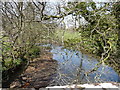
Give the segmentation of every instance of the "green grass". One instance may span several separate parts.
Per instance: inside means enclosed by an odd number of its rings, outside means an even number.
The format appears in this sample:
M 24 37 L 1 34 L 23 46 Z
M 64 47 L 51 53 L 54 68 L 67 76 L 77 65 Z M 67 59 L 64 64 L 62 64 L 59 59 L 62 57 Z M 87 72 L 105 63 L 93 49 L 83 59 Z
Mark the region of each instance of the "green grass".
M 64 41 L 66 41 L 70 39 L 75 39 L 79 38 L 80 40 L 80 33 L 78 32 L 74 32 L 69 30 L 65 30 L 65 32 L 63 35 L 63 31 L 64 33 L 64 30 L 57 30 L 56 33 L 56 37 L 58 37 L 61 41 L 62 39 L 62 37 L 64 34 Z

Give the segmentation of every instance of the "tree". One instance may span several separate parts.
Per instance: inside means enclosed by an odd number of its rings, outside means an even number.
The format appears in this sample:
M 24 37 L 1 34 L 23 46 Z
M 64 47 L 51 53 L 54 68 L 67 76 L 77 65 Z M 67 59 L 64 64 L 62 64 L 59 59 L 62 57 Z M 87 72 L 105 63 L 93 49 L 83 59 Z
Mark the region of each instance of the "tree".
M 93 51 L 97 51 L 97 55 L 102 56 L 104 53 L 104 57 L 106 57 L 106 53 L 111 52 L 111 53 L 113 52 L 110 48 L 112 47 L 113 48 L 113 44 L 112 46 L 111 45 L 110 41 L 111 42 L 113 41 L 114 43 L 114 44 L 117 42 L 115 42 L 109 38 L 113 38 L 109 36 L 111 35 L 110 34 L 114 33 L 113 37 L 114 36 L 116 35 L 116 32 L 114 30 L 116 26 L 115 23 L 115 19 L 113 15 L 111 15 L 111 9 L 110 11 L 111 5 L 108 3 L 102 3 L 98 4 L 100 3 L 90 2 L 70 2 L 67 4 L 69 5 L 64 8 L 66 11 L 67 12 L 74 12 L 71 14 L 77 17 L 81 17 L 85 19 L 84 22 L 86 22 L 86 25 L 80 25 L 78 29 L 76 30 L 78 31 L 83 34 L 81 34 L 83 38 L 83 39 L 87 37 L 90 37 L 87 40 L 88 43 L 93 44 L 92 47 L 94 47 Z M 99 5 L 101 7 L 96 7 Z M 111 20 L 112 19 L 113 20 L 111 24 Z M 79 20 L 81 18 L 77 19 Z M 90 46 L 89 49 L 91 49 Z M 83 42 L 84 44 L 84 39 Z M 108 18 L 112 18 L 110 19 Z M 115 41 L 115 38 L 114 39 Z
M 46 24 L 43 23 L 43 17 L 45 16 L 44 11 L 45 13 L 46 2 L 2 2 L 2 23 L 4 34 L 2 38 L 3 42 L 2 53 L 3 58 L 2 59 L 3 67 L 5 66 L 6 68 L 5 61 L 11 61 L 11 63 L 12 64 L 8 65 L 8 69 L 9 68 L 13 66 L 14 66 L 14 61 L 18 60 L 16 59 L 21 59 L 26 58 L 26 54 L 28 54 L 29 50 L 37 43 L 43 42 L 43 40 L 48 38 L 49 37 L 45 35 L 50 35 L 50 30 L 49 28 L 53 25 L 51 24 L 50 26 L 49 22 Z M 39 17 L 40 15 L 40 18 L 36 18 Z

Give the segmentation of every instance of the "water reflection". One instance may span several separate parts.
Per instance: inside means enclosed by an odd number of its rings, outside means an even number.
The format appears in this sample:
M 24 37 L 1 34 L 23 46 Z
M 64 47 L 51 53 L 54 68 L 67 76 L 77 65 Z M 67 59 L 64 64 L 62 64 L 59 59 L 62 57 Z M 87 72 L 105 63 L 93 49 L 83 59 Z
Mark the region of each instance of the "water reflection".
M 54 84 L 59 85 L 73 84 L 80 83 L 78 84 L 83 83 L 93 83 L 97 82 L 95 83 L 102 82 L 109 82 L 113 81 L 116 82 L 120 82 L 120 78 L 117 73 L 113 70 L 114 69 L 106 65 L 100 65 L 100 66 L 97 70 L 97 71 L 87 74 L 85 73 L 91 70 L 95 67 L 98 62 L 95 58 L 92 58 L 78 51 L 69 50 L 67 49 L 63 49 L 63 47 L 59 46 L 52 46 L 52 50 L 51 51 L 53 54 L 53 59 L 57 60 L 59 64 L 58 69 L 57 77 L 54 80 Z

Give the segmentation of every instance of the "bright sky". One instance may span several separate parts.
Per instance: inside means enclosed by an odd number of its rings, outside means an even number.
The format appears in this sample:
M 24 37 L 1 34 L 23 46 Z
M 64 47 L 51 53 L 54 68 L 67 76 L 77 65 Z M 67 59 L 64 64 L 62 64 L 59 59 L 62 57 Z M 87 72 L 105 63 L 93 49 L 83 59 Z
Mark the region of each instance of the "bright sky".
M 72 17 L 72 15 L 68 15 L 70 16 L 66 16 L 64 19 L 65 25 L 66 23 L 66 28 L 74 27 L 75 23 L 75 17 Z M 81 18 L 80 20 L 80 24 L 85 25 L 86 23 L 84 19 L 85 18 Z M 76 25 L 76 27 L 79 27 L 79 22 L 77 20 Z

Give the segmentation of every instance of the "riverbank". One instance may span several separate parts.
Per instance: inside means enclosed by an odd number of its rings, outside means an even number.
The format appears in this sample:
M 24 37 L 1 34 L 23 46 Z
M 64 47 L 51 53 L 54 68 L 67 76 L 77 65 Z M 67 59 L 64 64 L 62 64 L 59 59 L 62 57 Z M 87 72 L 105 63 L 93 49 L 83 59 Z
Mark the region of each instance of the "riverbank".
M 31 61 L 28 67 L 15 81 L 11 83 L 10 88 L 42 88 L 48 86 L 50 82 L 53 78 L 53 77 L 55 74 L 56 69 L 57 65 L 57 61 L 52 59 L 52 54 L 49 52 L 46 51 L 42 52 L 42 53 L 39 58 L 33 59 L 32 63 Z

